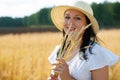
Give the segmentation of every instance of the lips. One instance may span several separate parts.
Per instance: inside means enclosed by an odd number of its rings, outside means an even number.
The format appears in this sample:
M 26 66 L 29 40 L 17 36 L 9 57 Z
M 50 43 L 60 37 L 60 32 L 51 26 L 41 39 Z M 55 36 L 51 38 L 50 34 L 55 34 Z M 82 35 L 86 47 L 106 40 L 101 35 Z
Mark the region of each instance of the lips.
M 77 28 L 71 27 L 70 30 L 71 31 L 75 30 Z M 69 29 L 69 27 L 66 28 Z

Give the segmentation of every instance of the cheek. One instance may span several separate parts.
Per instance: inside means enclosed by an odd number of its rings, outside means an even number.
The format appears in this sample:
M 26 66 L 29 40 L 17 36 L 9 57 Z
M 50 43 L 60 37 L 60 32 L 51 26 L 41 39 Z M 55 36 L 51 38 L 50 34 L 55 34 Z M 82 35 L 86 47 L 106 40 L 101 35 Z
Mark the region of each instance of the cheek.
M 82 28 L 81 27 L 84 25 L 80 22 L 76 22 L 75 25 L 78 30 Z
M 67 22 L 64 21 L 63 24 L 63 29 L 66 33 L 67 26 Z
M 63 27 L 66 27 L 67 23 L 68 24 L 66 20 L 64 20 L 63 23 Z
M 77 26 L 78 31 L 80 31 L 82 27 L 83 26 L 79 26 L 78 28 Z
M 78 28 L 82 28 L 80 27 L 85 26 L 87 25 L 87 22 L 84 20 L 81 21 L 77 22 L 76 21 L 76 26 L 78 26 Z
M 70 24 L 70 20 L 66 20 L 66 18 L 63 22 L 64 25 L 69 25 Z

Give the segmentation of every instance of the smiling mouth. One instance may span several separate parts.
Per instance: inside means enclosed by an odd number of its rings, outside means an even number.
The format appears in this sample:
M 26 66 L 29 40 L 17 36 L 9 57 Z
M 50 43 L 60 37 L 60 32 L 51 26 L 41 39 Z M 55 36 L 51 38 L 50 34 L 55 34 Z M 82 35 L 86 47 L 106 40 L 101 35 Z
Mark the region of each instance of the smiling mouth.
M 74 31 L 76 28 L 71 27 L 70 30 L 70 31 Z M 69 27 L 66 28 L 69 29 Z

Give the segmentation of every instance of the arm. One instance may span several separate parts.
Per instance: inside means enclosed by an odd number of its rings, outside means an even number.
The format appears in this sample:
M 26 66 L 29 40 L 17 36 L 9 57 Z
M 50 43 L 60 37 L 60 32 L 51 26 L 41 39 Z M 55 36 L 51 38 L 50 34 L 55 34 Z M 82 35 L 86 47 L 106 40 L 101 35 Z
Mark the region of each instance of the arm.
M 109 67 L 107 66 L 104 67 L 99 69 L 93 70 L 91 71 L 92 75 L 92 80 L 109 80 Z

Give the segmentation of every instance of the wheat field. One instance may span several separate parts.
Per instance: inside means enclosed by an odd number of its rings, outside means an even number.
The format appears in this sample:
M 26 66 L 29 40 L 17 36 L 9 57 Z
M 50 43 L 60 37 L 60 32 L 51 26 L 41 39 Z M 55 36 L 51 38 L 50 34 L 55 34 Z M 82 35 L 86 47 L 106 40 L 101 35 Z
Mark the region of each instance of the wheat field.
M 58 32 L 45 32 L 41 33 L 32 33 L 16 34 L 12 34 L 0 35 L 0 80 L 46 80 L 50 73 L 51 66 L 48 61 L 47 59 L 57 44 L 59 44 L 62 36 L 62 33 Z M 120 32 L 119 28 L 118 30 L 113 29 L 115 30 L 101 30 L 98 35 L 99 37 L 104 43 L 102 43 L 103 45 L 115 53 L 120 56 L 120 47 L 119 43 L 120 39 Z M 110 68 L 110 80 L 120 80 L 120 60 L 117 64 Z

